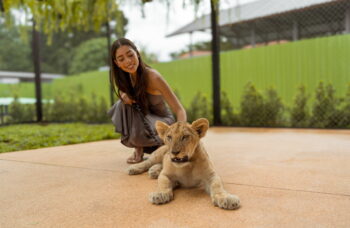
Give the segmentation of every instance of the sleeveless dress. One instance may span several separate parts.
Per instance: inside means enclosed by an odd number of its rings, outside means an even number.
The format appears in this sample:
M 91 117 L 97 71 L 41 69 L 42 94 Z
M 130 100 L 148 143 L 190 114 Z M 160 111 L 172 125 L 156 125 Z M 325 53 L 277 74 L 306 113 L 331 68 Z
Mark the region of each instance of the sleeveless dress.
M 147 115 L 144 115 L 136 104 L 131 105 L 125 104 L 120 100 L 115 103 L 108 112 L 108 114 L 111 118 L 112 122 L 115 127 L 115 131 L 121 134 L 121 143 L 126 146 L 134 148 L 137 147 L 143 147 L 146 154 L 151 152 L 163 144 L 163 142 L 157 134 L 155 127 L 155 122 L 158 120 L 166 123 L 169 125 L 175 122 L 174 117 L 166 105 L 163 99 L 163 95 L 155 95 L 147 93 L 148 98 L 149 102 L 149 111 Z

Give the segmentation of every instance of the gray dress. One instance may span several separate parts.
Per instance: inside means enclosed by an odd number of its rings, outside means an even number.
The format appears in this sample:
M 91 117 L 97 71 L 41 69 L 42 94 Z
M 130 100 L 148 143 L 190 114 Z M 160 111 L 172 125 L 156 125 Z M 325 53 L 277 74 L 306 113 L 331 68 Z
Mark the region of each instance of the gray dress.
M 167 107 L 161 95 L 154 95 L 147 93 L 149 102 L 149 112 L 146 116 L 138 109 L 137 105 L 131 105 L 125 104 L 119 100 L 114 104 L 108 112 L 108 114 L 111 118 L 112 122 L 115 126 L 115 131 L 121 134 L 121 143 L 128 147 L 143 147 L 146 153 L 153 151 L 147 151 L 147 148 L 156 148 L 163 144 L 162 140 L 158 137 L 155 127 L 155 122 L 158 120 L 166 123 L 169 125 L 175 122 L 173 115 Z

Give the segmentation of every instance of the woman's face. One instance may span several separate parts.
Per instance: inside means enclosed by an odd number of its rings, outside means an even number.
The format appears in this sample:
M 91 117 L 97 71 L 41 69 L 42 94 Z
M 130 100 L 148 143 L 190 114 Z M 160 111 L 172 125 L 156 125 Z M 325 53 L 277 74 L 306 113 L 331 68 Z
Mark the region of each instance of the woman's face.
M 119 68 L 120 68 L 124 71 L 132 74 L 136 72 L 139 65 L 139 60 L 136 51 L 129 46 L 127 45 L 121 45 L 116 51 L 116 58 L 115 62 Z

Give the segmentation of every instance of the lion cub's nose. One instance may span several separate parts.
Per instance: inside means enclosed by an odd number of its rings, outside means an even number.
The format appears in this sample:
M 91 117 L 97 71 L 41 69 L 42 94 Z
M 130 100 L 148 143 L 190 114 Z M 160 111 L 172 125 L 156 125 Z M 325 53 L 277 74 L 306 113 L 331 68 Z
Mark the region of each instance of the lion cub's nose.
M 180 151 L 172 151 L 172 154 L 176 155 L 180 153 Z

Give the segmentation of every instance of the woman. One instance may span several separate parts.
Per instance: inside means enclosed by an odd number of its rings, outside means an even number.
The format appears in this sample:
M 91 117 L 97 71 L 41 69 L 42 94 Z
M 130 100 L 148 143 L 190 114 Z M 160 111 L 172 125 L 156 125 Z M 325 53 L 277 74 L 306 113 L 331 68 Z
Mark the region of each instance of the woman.
M 116 127 L 116 132 L 121 133 L 121 141 L 125 146 L 135 148 L 133 155 L 127 159 L 127 163 L 137 163 L 143 161 L 143 152 L 151 152 L 164 143 L 158 136 L 155 129 L 155 122 L 158 120 L 171 124 L 175 122 L 175 119 L 165 104 L 164 99 L 178 119 L 176 121 L 186 121 L 187 119 L 185 110 L 163 77 L 155 70 L 151 68 L 143 62 L 139 52 L 134 44 L 129 40 L 124 38 L 120 38 L 113 43 L 111 50 L 111 69 L 110 80 L 113 88 L 120 100 L 108 111 L 113 123 Z

